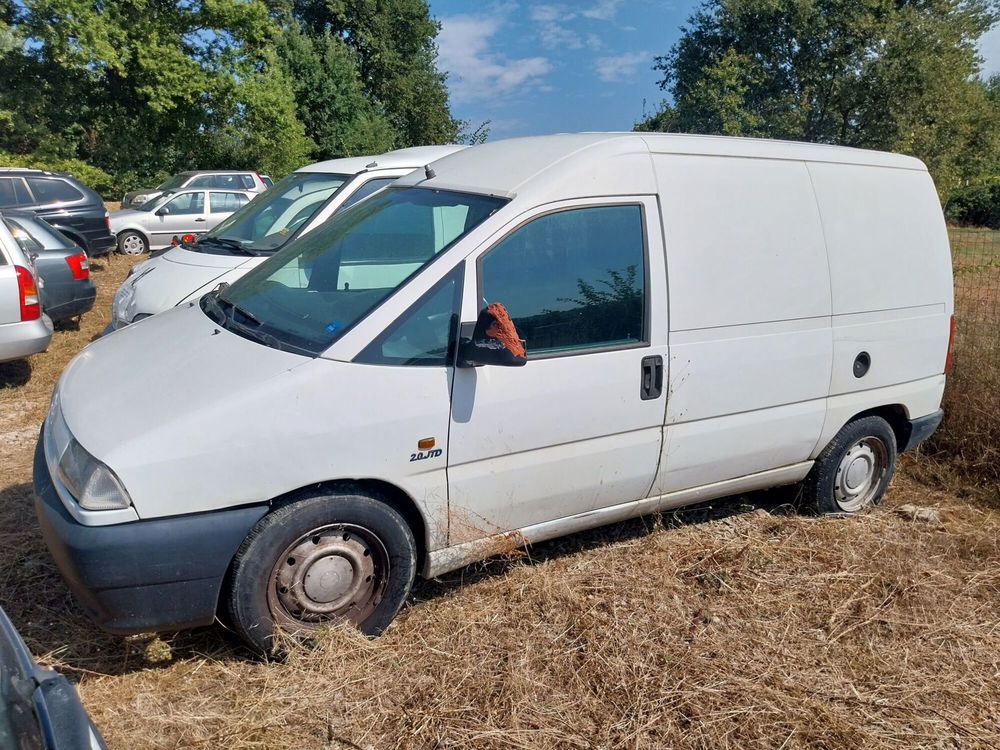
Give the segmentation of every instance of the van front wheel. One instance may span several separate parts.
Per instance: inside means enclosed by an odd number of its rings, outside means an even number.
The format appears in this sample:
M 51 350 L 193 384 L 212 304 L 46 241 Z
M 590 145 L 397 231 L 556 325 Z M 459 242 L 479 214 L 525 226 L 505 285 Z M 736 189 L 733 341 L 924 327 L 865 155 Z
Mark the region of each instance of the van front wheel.
M 879 416 L 866 416 L 851 422 L 842 428 L 818 457 L 803 487 L 806 501 L 811 508 L 822 514 L 853 514 L 864 510 L 880 502 L 893 473 L 897 450 L 895 435 L 889 424 Z
M 368 636 L 379 635 L 395 616 L 410 590 L 416 570 L 416 550 L 413 536 L 401 515 L 386 504 L 365 495 L 345 494 L 311 497 L 281 507 L 263 517 L 245 539 L 233 560 L 227 608 L 234 627 L 250 646 L 264 653 L 272 649 L 274 633 L 279 630 L 294 637 L 306 637 L 336 621 L 350 621 Z

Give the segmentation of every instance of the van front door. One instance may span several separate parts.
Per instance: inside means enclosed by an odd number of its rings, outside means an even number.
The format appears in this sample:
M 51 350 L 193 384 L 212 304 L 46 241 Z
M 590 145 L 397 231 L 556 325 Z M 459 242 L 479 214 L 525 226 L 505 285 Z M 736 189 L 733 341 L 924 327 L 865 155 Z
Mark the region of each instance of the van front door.
M 659 377 L 665 384 L 667 313 L 664 259 L 655 198 L 611 199 L 550 206 L 513 223 L 499 233 L 488 249 L 467 259 L 462 321 L 473 322 L 484 305 L 500 301 L 507 309 L 526 345 L 528 361 L 524 367 L 487 366 L 455 370 L 448 461 L 450 545 L 639 500 L 648 495 L 659 457 L 667 393 L 655 386 Z

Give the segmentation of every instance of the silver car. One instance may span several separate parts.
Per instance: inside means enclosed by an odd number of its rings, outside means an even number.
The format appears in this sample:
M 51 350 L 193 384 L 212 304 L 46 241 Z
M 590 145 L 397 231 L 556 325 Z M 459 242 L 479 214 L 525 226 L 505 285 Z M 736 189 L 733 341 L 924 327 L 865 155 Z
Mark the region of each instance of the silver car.
M 50 342 L 53 331 L 52 320 L 42 312 L 38 278 L 33 260 L 25 255 L 4 222 L 0 220 L 0 362 L 18 359 L 45 350 Z
M 166 247 L 184 241 L 191 241 L 199 235 L 213 228 L 223 220 L 250 201 L 256 194 L 247 191 L 181 189 L 166 193 L 155 199 L 149 201 L 136 209 L 128 209 L 112 212 L 110 216 L 111 232 L 116 236 L 119 251 L 126 254 L 135 255 Z
M 136 208 L 166 192 L 178 190 L 182 188 L 193 188 L 247 191 L 257 193 L 262 192 L 273 184 L 270 176 L 251 171 L 217 170 L 201 170 L 197 171 L 187 171 L 176 174 L 153 189 L 136 190 L 125 194 L 122 200 L 121 209 Z

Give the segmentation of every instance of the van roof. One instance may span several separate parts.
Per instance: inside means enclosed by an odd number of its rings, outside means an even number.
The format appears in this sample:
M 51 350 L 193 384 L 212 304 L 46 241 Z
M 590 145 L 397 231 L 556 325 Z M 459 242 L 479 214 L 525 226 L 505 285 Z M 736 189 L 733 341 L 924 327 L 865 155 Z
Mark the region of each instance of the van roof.
M 418 169 L 436 160 L 468 147 L 455 144 L 413 147 L 395 150 L 379 155 L 358 156 L 324 161 L 304 166 L 295 171 L 299 172 L 315 172 L 353 174 L 367 170 L 398 168 Z
M 552 199 L 611 194 L 650 194 L 656 191 L 649 165 L 649 154 L 680 154 L 773 159 L 852 164 L 925 171 L 923 163 L 910 156 L 838 146 L 749 138 L 641 132 L 563 134 L 517 138 L 489 142 L 448 156 L 433 164 L 435 176 L 428 180 L 423 172 L 401 177 L 400 184 L 419 184 L 430 187 L 513 197 L 528 187 L 542 189 L 536 179 L 545 173 L 544 183 L 552 193 Z M 567 190 L 555 190 L 556 185 L 564 186 Z

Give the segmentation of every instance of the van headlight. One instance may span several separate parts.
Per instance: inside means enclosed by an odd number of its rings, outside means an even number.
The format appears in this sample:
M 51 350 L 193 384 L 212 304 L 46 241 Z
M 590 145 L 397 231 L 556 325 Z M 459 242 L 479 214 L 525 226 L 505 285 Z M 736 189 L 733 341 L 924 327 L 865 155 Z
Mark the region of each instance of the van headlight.
M 71 438 L 58 462 L 58 468 L 60 479 L 82 508 L 89 510 L 113 510 L 127 508 L 131 505 L 131 501 L 120 481 L 110 469 L 84 449 L 75 438 Z

